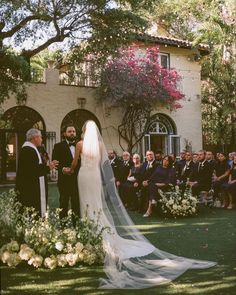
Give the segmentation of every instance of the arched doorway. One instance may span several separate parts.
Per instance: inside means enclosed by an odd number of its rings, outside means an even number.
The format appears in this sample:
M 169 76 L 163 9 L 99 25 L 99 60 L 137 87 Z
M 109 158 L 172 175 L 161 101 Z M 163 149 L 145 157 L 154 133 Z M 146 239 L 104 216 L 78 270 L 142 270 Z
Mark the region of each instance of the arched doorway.
M 180 138 L 177 134 L 176 126 L 173 120 L 168 116 L 164 114 L 157 113 L 151 117 L 151 120 L 148 125 L 146 129 L 146 133 L 144 137 L 143 143 L 143 147 L 144 153 L 148 150 L 153 150 L 155 153 L 159 150 L 166 154 L 174 153 L 178 156 L 180 152 Z
M 80 139 L 82 127 L 87 120 L 94 120 L 97 125 L 101 133 L 101 126 L 99 121 L 95 115 L 89 111 L 87 110 L 82 109 L 78 109 L 70 112 L 65 116 L 61 124 L 61 135 L 62 137 L 63 129 L 66 125 L 67 125 L 71 124 L 75 126 L 77 131 L 77 137 Z
M 8 109 L 1 118 L 2 125 L 0 131 L 0 150 L 1 154 L 0 159 L 0 180 L 7 181 L 14 181 L 16 174 L 16 168 L 18 157 L 19 151 L 25 140 L 25 135 L 27 130 L 31 128 L 36 128 L 42 131 L 43 138 L 45 135 L 45 130 L 46 132 L 45 124 L 43 119 L 39 113 L 33 109 L 25 106 L 19 106 Z

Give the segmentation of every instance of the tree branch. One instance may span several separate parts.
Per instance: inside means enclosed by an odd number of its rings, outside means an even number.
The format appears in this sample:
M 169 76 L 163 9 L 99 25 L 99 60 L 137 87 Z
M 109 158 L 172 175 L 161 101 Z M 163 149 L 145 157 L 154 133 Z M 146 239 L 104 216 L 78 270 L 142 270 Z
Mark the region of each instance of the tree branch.
M 62 42 L 65 38 L 69 37 L 70 34 L 68 33 L 64 34 L 60 34 L 60 33 L 55 36 L 49 39 L 44 43 L 36 48 L 32 50 L 24 50 L 21 55 L 27 59 L 28 59 L 45 49 L 50 45 L 56 42 Z
M 32 16 L 28 16 L 20 22 L 10 30 L 5 32 L 0 31 L 0 39 L 3 39 L 11 37 L 17 32 L 24 27 L 27 23 L 32 21 L 35 20 L 40 20 L 49 21 L 50 19 L 50 17 L 48 16 L 30 15 Z

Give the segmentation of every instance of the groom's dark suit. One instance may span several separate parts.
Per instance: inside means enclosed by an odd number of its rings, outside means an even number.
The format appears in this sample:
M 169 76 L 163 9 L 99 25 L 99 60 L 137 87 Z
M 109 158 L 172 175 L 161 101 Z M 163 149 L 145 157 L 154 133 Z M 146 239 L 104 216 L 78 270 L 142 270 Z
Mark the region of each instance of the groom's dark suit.
M 74 173 L 70 175 L 63 174 L 63 167 L 70 167 L 73 160 L 73 156 L 67 141 L 62 141 L 62 142 L 55 144 L 53 149 L 52 160 L 59 160 L 58 171 L 58 187 L 60 195 L 60 209 L 62 207 L 61 218 L 66 216 L 67 214 L 69 204 L 69 200 L 71 200 L 71 207 L 74 213 L 79 216 L 80 212 L 79 207 L 78 182 L 77 179 L 78 171 L 80 166 L 79 162 Z

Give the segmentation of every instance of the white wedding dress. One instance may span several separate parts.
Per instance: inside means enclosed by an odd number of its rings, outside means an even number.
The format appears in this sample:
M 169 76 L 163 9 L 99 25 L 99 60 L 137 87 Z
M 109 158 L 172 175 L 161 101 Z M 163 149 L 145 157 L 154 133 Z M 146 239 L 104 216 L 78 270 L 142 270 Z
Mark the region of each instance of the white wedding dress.
M 99 213 L 99 221 L 102 227 L 109 227 L 111 231 L 105 231 L 103 235 L 103 245 L 105 253 L 104 270 L 108 279 L 101 279 L 101 283 L 100 288 L 107 289 L 140 289 L 170 282 L 190 268 L 206 268 L 214 266 L 215 262 L 195 260 L 177 256 L 171 254 L 160 250 L 154 246 L 141 234 L 132 221 L 123 206 L 116 189 L 112 170 L 102 138 L 96 125 L 93 121 L 88 121 L 86 125 L 81 156 L 81 167 L 78 176 L 78 181 L 80 200 L 81 216 L 87 216 L 92 219 L 96 219 Z

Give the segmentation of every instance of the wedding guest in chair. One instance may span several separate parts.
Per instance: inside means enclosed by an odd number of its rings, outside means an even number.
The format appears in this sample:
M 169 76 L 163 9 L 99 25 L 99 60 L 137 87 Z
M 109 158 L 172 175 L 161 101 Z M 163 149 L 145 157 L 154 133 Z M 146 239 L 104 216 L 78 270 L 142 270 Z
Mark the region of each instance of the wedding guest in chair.
M 157 201 L 160 197 L 158 192 L 158 188 L 164 191 L 168 191 L 176 182 L 176 173 L 174 168 L 173 167 L 173 162 L 171 157 L 169 156 L 164 156 L 162 164 L 162 166 L 158 166 L 151 177 L 150 178 L 148 182 L 148 188 L 149 198 L 148 207 L 146 213 L 142 216 L 144 217 L 148 217 L 152 215 L 153 207 L 153 205 L 157 205 Z
M 209 191 L 211 187 L 212 177 L 212 170 L 210 165 L 206 159 L 206 153 L 203 149 L 198 152 L 198 162 L 194 164 L 194 166 L 192 172 L 190 175 L 189 183 L 188 181 L 187 184 L 188 185 L 192 188 L 192 191 L 193 195 L 198 196 L 202 191 L 207 192 Z
M 158 165 L 159 164 L 155 161 L 154 152 L 149 150 L 146 153 L 146 161 L 141 165 L 140 172 L 138 175 L 137 179 L 137 183 L 136 186 L 138 184 L 140 188 L 139 208 L 139 212 L 142 213 L 144 212 L 146 205 L 147 202 L 148 204 L 148 182 L 150 179 L 155 170 Z
M 223 152 L 219 152 L 218 159 L 217 163 L 216 163 L 214 171 L 213 180 L 212 184 L 214 192 L 214 200 L 219 199 L 219 194 L 222 193 L 220 194 L 224 193 L 223 186 L 227 184 L 230 172 L 230 166 L 227 161 L 226 156 Z M 222 194 L 222 207 L 226 207 L 225 198 Z
M 233 162 L 231 167 L 230 172 L 228 183 L 227 183 L 223 185 L 223 189 L 227 195 L 228 197 L 229 202 L 228 203 L 227 209 L 232 209 L 233 207 L 233 202 L 235 205 L 236 195 L 236 154 L 233 158 Z M 226 204 L 226 199 L 225 202 Z
M 121 184 L 124 201 L 126 205 L 126 207 L 130 210 L 137 210 L 138 208 L 138 198 L 137 194 L 140 188 L 138 182 L 137 183 L 138 176 L 140 172 L 141 166 L 140 155 L 138 154 L 134 154 L 132 158 L 134 164 L 131 168 L 128 176 L 126 181 L 122 184 Z

